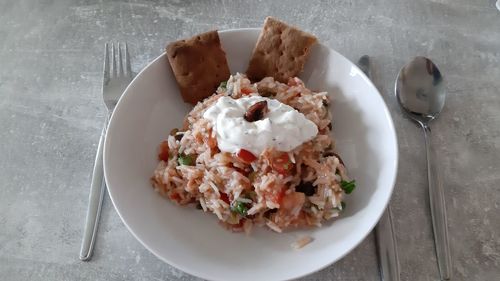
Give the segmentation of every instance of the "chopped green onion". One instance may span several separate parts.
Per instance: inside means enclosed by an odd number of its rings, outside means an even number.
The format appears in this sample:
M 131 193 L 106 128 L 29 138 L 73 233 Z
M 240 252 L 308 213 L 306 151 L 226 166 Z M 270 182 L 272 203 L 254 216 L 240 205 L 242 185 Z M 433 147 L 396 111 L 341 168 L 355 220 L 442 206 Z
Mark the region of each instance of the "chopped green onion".
M 237 200 L 231 208 L 231 212 L 232 211 L 239 214 L 244 217 L 245 215 L 246 217 L 248 209 L 245 204 L 245 203 L 238 201 Z
M 188 155 L 180 154 L 178 157 L 178 162 L 180 165 L 193 166 L 195 163 L 195 157 L 192 155 Z
M 220 83 L 219 88 L 224 89 L 226 89 L 227 85 L 227 81 L 224 81 Z
M 356 185 L 355 180 L 350 181 L 346 181 L 342 180 L 341 183 L 341 187 L 347 195 L 348 194 L 349 194 L 355 189 Z

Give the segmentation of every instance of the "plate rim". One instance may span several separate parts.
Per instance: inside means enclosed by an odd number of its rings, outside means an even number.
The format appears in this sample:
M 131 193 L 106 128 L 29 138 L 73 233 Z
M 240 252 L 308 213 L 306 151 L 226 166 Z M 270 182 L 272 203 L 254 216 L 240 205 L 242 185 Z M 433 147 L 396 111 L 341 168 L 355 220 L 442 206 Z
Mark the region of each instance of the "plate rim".
M 383 111 L 390 130 L 392 132 L 391 137 L 394 141 L 394 160 L 391 167 L 393 172 L 391 176 L 389 190 L 387 194 L 386 202 L 383 203 L 384 207 L 378 216 L 376 220 L 373 220 L 372 224 L 356 243 L 352 244 L 345 253 L 332 260 L 313 267 L 313 270 L 303 272 L 297 275 L 291 276 L 283 280 L 289 280 L 303 277 L 319 271 L 337 262 L 353 251 L 370 233 L 378 223 L 381 217 L 389 204 L 393 194 L 398 173 L 399 159 L 399 149 L 397 133 L 392 116 L 386 103 L 377 87 L 373 83 L 359 67 L 340 53 L 326 45 L 318 42 L 319 45 L 326 48 L 331 52 L 345 60 L 358 70 L 364 82 L 372 86 L 378 94 L 376 98 L 380 100 L 383 107 Z M 114 123 L 116 109 L 131 95 L 129 89 L 142 74 L 158 61 L 164 58 L 167 54 L 164 50 L 160 55 L 155 58 L 139 71 L 123 92 L 111 116 L 106 132 L 103 151 L 103 167 L 106 184 L 109 196 L 112 202 L 113 206 L 121 220 L 133 237 L 144 247 L 162 261 L 184 272 L 197 277 L 209 280 L 217 280 L 215 276 L 206 272 L 200 272 L 194 267 L 186 267 L 171 260 L 165 257 L 149 246 L 146 242 L 142 241 L 126 221 L 116 204 L 114 196 L 109 191 L 107 160 L 110 146 L 108 134 Z M 235 28 L 231 29 L 217 30 L 219 34 L 227 34 L 239 32 L 258 32 L 262 28 Z

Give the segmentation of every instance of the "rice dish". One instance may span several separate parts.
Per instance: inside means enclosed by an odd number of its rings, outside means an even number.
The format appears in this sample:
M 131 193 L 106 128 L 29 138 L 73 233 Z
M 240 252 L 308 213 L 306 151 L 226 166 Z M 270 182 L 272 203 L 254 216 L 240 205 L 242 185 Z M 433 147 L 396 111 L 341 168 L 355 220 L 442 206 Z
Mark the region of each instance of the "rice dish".
M 286 84 L 275 81 L 272 77 L 267 77 L 256 83 L 252 83 L 242 74 L 235 74 L 218 88 L 216 93 L 197 104 L 187 116 L 181 128 L 172 130 L 170 136 L 159 145 L 159 162 L 151 180 L 154 189 L 163 196 L 180 205 L 187 205 L 215 215 L 223 226 L 233 231 L 249 233 L 254 225 L 266 227 L 276 232 L 299 227 L 319 227 L 324 222 L 339 216 L 344 208 L 343 197 L 354 189 L 355 182 L 350 180 L 343 162 L 334 151 L 334 141 L 331 135 L 332 125 L 331 115 L 329 111 L 330 101 L 327 92 L 314 92 L 308 89 L 299 78 L 291 78 Z M 238 148 L 239 138 L 224 135 L 232 130 L 236 133 L 239 126 L 227 125 L 225 133 L 220 130 L 223 124 L 207 117 L 216 105 L 227 99 L 237 101 L 267 102 L 269 109 L 254 112 L 258 119 L 244 123 L 252 128 L 264 128 L 259 133 L 263 138 L 253 137 L 242 139 L 242 148 Z M 291 124 L 274 125 L 274 132 L 260 125 L 271 120 L 274 105 L 287 110 L 286 115 L 303 121 L 310 128 L 312 123 L 315 129 L 297 129 Z M 262 141 L 284 132 L 283 141 L 287 141 L 286 134 L 303 133 L 305 141 L 297 144 L 297 136 L 288 137 L 289 146 L 262 145 Z M 275 120 L 286 120 L 278 115 Z

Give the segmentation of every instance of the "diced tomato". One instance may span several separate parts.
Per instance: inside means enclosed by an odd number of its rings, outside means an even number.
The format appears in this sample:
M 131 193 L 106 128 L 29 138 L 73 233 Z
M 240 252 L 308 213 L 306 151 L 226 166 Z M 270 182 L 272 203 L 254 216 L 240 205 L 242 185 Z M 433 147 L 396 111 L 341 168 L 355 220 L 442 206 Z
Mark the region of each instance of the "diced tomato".
M 171 193 L 169 197 L 171 200 L 178 201 L 181 199 L 179 194 L 177 193 Z
M 245 88 L 247 87 L 243 88 L 242 87 L 241 92 L 243 95 L 247 95 L 252 93 L 255 92 L 253 89 L 249 88 Z
M 284 195 L 280 204 L 280 209 L 282 209 L 286 211 L 291 211 L 298 206 L 302 206 L 305 202 L 305 194 L 300 192 L 291 192 L 291 193 Z
M 274 170 L 283 175 L 287 175 L 293 170 L 294 166 L 289 157 L 288 154 L 283 152 L 277 157 L 273 159 L 271 165 Z
M 279 192 L 272 197 L 272 201 L 278 204 L 281 204 L 283 200 L 283 198 L 285 194 L 285 188 L 281 188 Z
M 162 141 L 159 146 L 159 152 L 158 156 L 159 160 L 166 161 L 168 161 L 169 157 L 169 149 L 168 142 L 166 141 Z
M 241 150 L 237 153 L 237 157 L 244 162 L 249 164 L 250 163 L 251 163 L 257 159 L 258 158 L 249 151 L 244 149 L 239 149 Z
M 230 201 L 228 195 L 225 193 L 220 193 L 220 199 L 224 201 L 225 203 L 230 204 Z

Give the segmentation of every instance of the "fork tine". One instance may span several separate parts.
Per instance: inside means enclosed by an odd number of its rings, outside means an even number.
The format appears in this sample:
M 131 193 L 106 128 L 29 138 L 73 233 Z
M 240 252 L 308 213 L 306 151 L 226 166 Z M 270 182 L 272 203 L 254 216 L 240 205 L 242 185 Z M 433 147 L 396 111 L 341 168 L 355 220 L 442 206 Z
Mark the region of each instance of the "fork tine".
M 109 79 L 110 77 L 110 72 L 109 55 L 109 48 L 108 43 L 105 43 L 105 49 L 104 66 L 104 77 L 105 79 Z
M 132 72 L 130 60 L 128 49 L 128 46 L 126 42 L 124 43 L 125 61 L 126 75 L 130 77 L 132 76 Z
M 121 43 L 118 43 L 118 48 L 117 46 L 118 52 L 118 77 L 123 77 L 124 75 L 124 66 L 122 54 L 121 48 L 122 49 Z
M 115 55 L 115 47 L 113 42 L 111 45 L 111 77 L 116 77 L 117 75 L 117 67 Z

